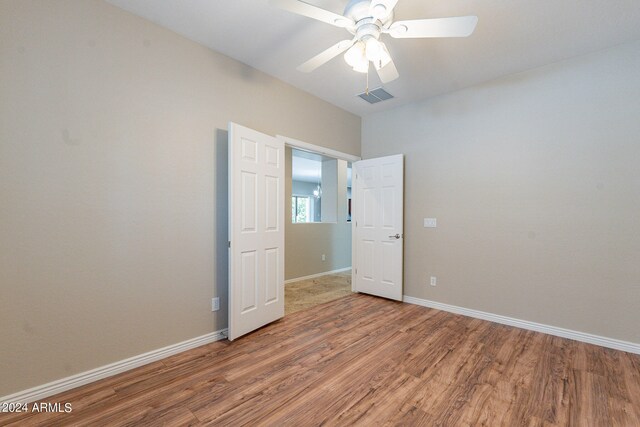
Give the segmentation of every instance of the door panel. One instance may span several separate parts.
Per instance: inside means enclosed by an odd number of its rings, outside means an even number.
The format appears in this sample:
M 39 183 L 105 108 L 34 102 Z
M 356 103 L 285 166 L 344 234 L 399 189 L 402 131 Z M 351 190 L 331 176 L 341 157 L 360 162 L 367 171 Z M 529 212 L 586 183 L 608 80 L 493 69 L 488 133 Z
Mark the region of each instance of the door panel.
M 279 211 L 280 211 L 278 202 L 281 198 L 279 196 L 279 191 L 280 181 L 278 177 L 270 176 L 266 176 L 265 179 L 265 232 L 279 232 Z
M 241 208 L 242 222 L 242 233 L 256 233 L 257 205 L 257 177 L 255 173 L 245 172 L 241 173 L 242 186 L 241 184 L 241 196 L 242 204 Z
M 277 303 L 279 296 L 279 276 L 278 272 L 279 260 L 279 248 L 270 248 L 265 251 L 266 259 L 266 285 L 265 304 Z
M 284 179 L 284 143 L 275 138 L 230 122 L 229 127 L 229 234 L 230 238 L 229 259 L 229 340 L 235 339 L 284 316 Z
M 403 155 L 396 155 L 381 158 L 358 161 L 353 166 L 355 176 L 353 213 L 355 218 L 354 245 L 354 279 L 356 291 L 402 301 L 403 274 Z
M 256 309 L 257 291 L 257 256 L 256 251 L 249 251 L 241 253 L 241 269 L 242 275 L 240 279 L 240 283 L 242 291 L 242 302 L 241 306 L 242 310 L 241 313 L 245 313 L 252 310 Z

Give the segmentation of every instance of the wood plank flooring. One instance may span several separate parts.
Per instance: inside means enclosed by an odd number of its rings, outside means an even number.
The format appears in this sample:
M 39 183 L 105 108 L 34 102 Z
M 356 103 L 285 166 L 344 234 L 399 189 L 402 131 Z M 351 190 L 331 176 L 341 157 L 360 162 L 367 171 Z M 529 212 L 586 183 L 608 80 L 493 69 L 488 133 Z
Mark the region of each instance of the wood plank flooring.
M 640 426 L 640 356 L 407 304 L 356 294 L 294 314 L 234 342 L 221 341 L 46 399 L 50 402 L 73 403 L 71 414 L 0 414 L 0 425 L 89 425 L 93 426 L 198 425 L 238 426 L 242 425 L 303 426 L 327 425 L 482 426 Z

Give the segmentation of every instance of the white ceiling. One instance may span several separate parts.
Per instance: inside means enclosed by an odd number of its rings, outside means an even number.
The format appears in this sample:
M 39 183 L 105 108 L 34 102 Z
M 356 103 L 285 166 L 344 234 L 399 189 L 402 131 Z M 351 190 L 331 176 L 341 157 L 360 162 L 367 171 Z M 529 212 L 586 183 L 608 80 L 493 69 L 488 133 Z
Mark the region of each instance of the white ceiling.
M 365 74 L 354 73 L 340 56 L 311 74 L 298 73 L 297 66 L 334 43 L 351 37 L 345 30 L 271 7 L 263 0 L 106 0 L 112 3 L 313 94 L 329 102 L 361 116 L 519 72 L 640 38 L 640 0 L 400 0 L 396 8 L 396 20 L 469 15 L 476 15 L 480 18 L 475 33 L 469 38 L 441 39 L 394 39 L 384 36 L 400 74 L 400 78 L 384 86 L 396 99 L 372 105 L 354 96 L 365 89 Z M 348 0 L 305 0 L 312 4 L 341 14 Z M 377 87 L 380 83 L 373 73 L 370 86 Z
M 319 154 L 296 149 L 292 149 L 292 180 L 314 183 L 321 183 L 322 169 L 322 162 L 326 160 L 332 160 L 334 159 Z M 351 187 L 351 176 L 352 169 L 349 162 L 347 169 L 347 187 Z
M 321 175 L 323 156 L 316 154 L 294 149 L 292 152 L 292 179 L 295 181 L 299 181 L 315 183 L 321 183 Z

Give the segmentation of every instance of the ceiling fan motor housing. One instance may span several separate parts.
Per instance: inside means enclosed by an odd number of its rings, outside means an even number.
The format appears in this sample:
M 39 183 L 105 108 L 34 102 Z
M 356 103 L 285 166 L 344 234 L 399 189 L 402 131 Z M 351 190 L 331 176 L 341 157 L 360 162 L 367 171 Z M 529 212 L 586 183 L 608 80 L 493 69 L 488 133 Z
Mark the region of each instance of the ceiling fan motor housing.
M 371 0 L 350 0 L 345 9 L 344 16 L 351 19 L 356 23 L 354 28 L 349 28 L 349 31 L 356 36 L 359 40 L 364 41 L 370 37 L 379 38 L 382 28 L 386 28 L 393 20 L 393 10 L 388 11 L 379 19 L 373 18 L 371 11 Z
M 354 34 L 359 41 L 365 41 L 372 37 L 378 40 L 381 34 L 381 26 L 379 25 L 380 21 L 377 21 L 372 18 L 365 18 L 357 23 L 357 26 Z

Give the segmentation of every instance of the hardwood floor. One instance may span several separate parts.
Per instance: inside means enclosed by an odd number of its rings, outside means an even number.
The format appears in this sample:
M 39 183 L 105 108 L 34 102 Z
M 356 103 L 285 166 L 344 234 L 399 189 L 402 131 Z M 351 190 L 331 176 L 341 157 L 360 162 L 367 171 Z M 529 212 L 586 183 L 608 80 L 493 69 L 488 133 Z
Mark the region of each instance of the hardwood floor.
M 331 425 L 480 426 L 640 426 L 640 356 L 407 304 L 356 294 L 294 314 L 235 342 L 219 341 L 45 400 L 49 402 L 73 403 L 71 414 L 0 415 L 0 425 L 204 425 Z
M 285 285 L 285 316 L 301 310 L 305 310 L 320 304 L 338 299 L 351 294 L 351 270 L 343 272 L 325 275 L 311 279 L 301 280 L 291 283 Z

